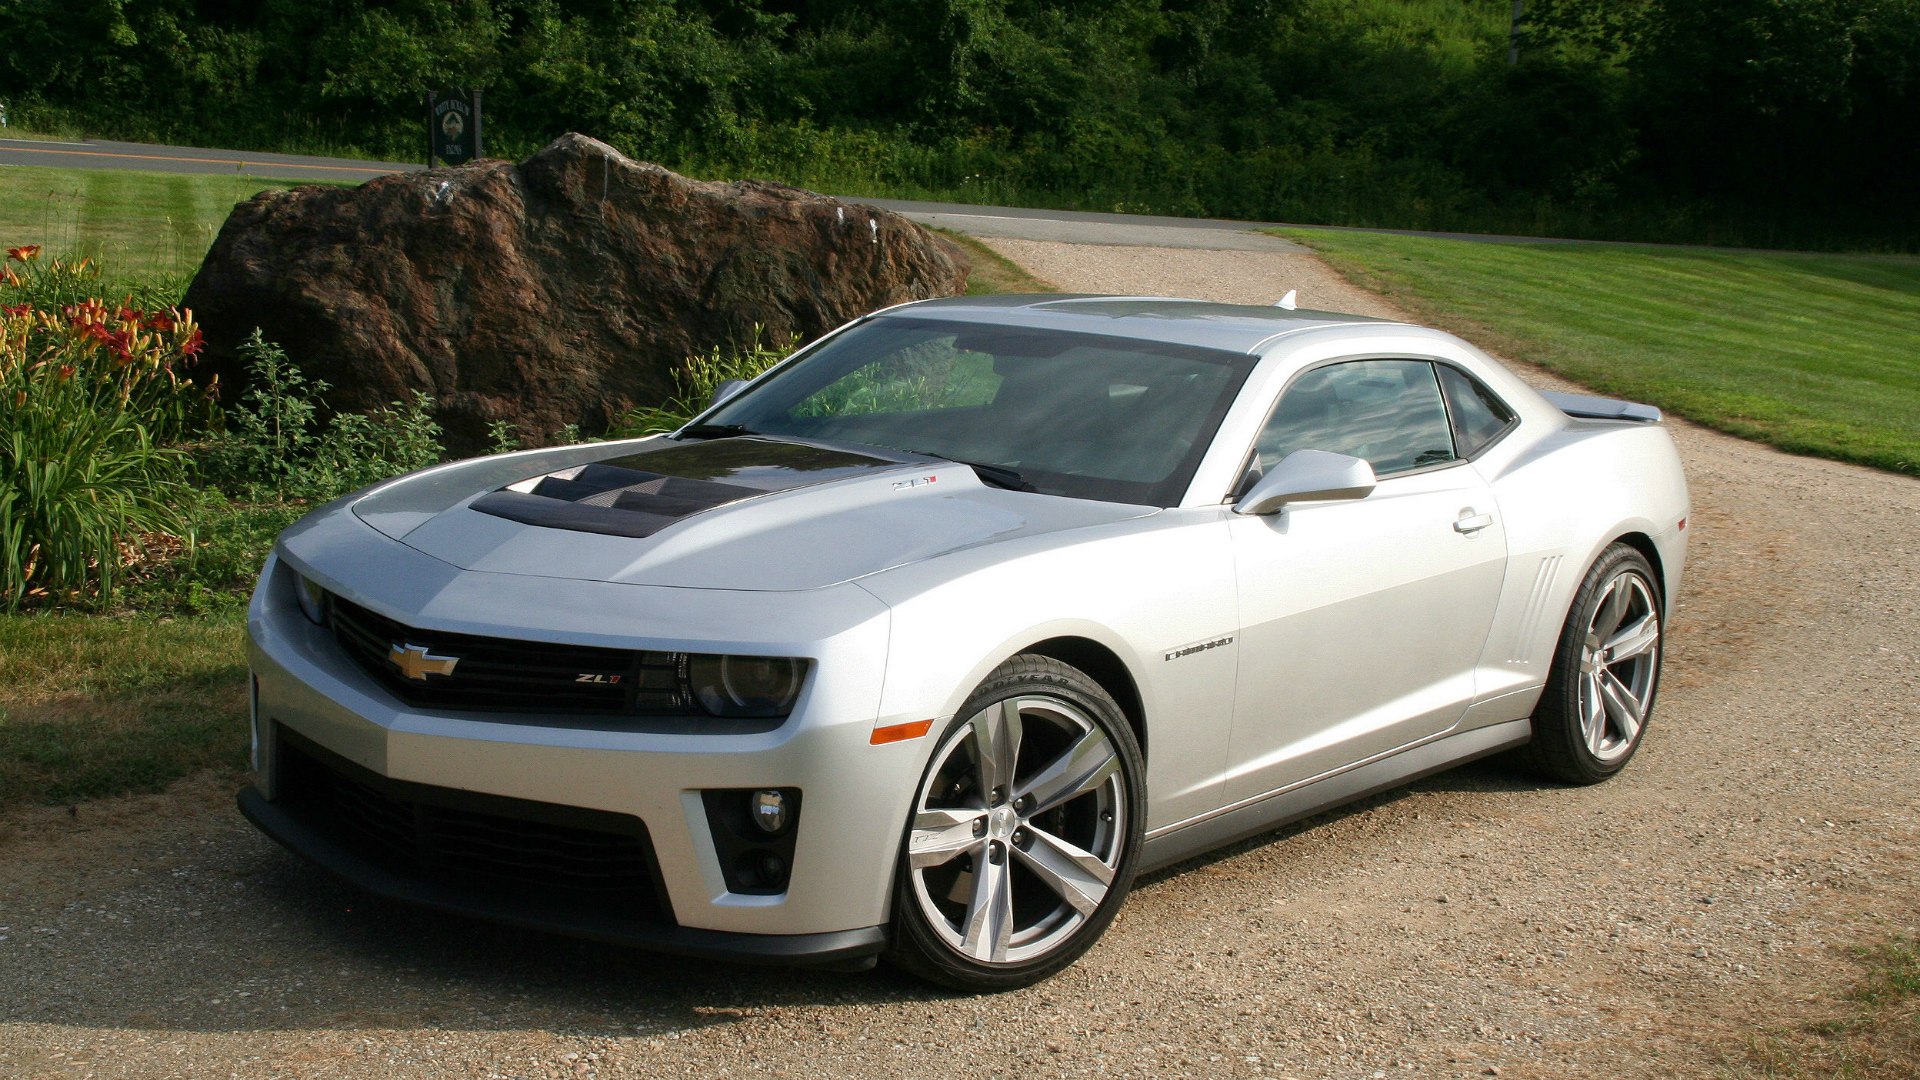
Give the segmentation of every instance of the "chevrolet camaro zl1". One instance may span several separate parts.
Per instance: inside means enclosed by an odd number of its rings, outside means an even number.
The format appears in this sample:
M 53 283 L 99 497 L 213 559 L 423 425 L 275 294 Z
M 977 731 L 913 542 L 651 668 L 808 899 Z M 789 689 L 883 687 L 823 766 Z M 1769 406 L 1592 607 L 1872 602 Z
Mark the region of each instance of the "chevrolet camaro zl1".
M 1538 393 L 1469 344 L 1431 329 L 1346 315 L 1153 298 L 1020 296 L 923 302 L 879 311 L 821 338 L 668 436 L 529 451 L 445 464 L 324 505 L 281 536 L 249 610 L 254 782 L 239 798 L 245 815 L 282 844 L 373 892 L 439 909 L 665 952 L 754 961 L 862 967 L 880 955 L 936 981 L 974 990 L 1028 985 L 1072 963 L 1108 926 L 1136 875 L 1428 773 L 1499 751 L 1557 781 L 1592 784 L 1621 770 L 1642 740 L 1658 686 L 1663 633 L 1684 569 L 1688 491 L 1658 410 L 1625 401 Z

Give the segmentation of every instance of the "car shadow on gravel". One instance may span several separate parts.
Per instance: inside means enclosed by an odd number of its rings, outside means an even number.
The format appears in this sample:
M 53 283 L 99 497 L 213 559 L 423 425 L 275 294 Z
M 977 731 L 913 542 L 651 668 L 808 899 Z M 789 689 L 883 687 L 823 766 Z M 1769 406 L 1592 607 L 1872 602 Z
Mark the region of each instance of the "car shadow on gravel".
M 732 1023 L 765 1008 L 858 1003 L 934 1002 L 953 995 L 882 966 L 863 972 L 752 966 L 674 956 L 530 931 L 426 910 L 364 894 L 283 853 L 275 852 L 248 885 L 255 906 L 284 929 L 282 940 L 307 952 L 317 975 L 340 986 L 347 999 L 362 998 L 362 986 L 379 985 L 378 1004 L 368 1003 L 364 1016 L 319 999 L 283 1018 L 286 1027 L 423 1026 L 504 1030 L 533 1026 L 585 1035 L 653 1035 Z
M 1191 871 L 1229 861 L 1244 854 L 1343 821 L 1390 807 L 1425 793 L 1483 792 L 1488 793 L 1518 793 L 1559 789 L 1565 785 L 1532 777 L 1519 765 L 1499 756 L 1474 761 L 1334 808 L 1255 835 L 1140 877 L 1135 888 L 1174 879 Z

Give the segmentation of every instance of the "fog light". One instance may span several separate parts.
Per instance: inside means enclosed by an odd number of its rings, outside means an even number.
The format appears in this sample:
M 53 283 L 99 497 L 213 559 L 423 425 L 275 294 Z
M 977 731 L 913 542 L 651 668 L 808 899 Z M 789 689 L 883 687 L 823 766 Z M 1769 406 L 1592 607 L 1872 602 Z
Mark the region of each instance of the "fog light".
M 767 896 L 783 893 L 794 870 L 797 839 L 804 810 L 804 792 L 796 787 L 707 789 L 700 792 L 714 848 L 728 892 Z
M 764 886 L 771 888 L 784 888 L 787 880 L 787 870 L 785 861 L 778 854 L 771 852 L 762 852 L 757 859 L 759 876 Z
M 789 820 L 785 796 L 781 791 L 769 789 L 754 792 L 751 798 L 750 817 L 761 831 L 770 835 L 776 835 L 784 830 Z

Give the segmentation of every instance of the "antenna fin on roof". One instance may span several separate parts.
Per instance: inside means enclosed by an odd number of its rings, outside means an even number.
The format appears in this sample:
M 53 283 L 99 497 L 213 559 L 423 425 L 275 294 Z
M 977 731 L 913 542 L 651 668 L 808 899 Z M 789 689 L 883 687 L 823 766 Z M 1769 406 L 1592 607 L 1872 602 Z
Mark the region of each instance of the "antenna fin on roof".
M 1297 308 L 1297 290 L 1289 290 L 1284 296 L 1272 306 L 1288 310 L 1293 310 Z

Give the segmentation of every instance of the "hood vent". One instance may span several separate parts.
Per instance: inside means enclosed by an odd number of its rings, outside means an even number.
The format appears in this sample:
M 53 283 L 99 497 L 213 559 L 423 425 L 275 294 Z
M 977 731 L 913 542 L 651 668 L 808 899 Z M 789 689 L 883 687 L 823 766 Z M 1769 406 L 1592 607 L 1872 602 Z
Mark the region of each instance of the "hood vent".
M 671 476 L 608 464 L 589 464 L 520 482 L 483 496 L 470 505 L 474 510 L 530 525 L 626 537 L 646 537 L 687 516 L 765 493 L 762 489 Z
M 752 437 L 687 443 L 664 441 L 645 452 L 611 458 L 525 479 L 484 495 L 469 505 L 473 510 L 529 525 L 624 537 L 645 538 L 686 517 L 757 496 L 899 467 L 902 462 L 806 444 Z

